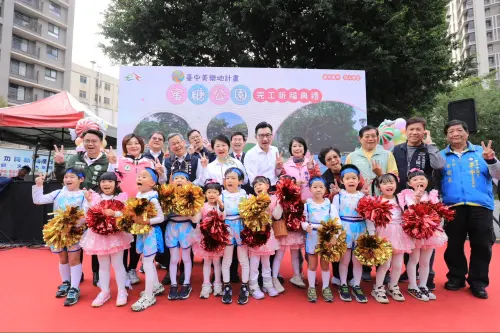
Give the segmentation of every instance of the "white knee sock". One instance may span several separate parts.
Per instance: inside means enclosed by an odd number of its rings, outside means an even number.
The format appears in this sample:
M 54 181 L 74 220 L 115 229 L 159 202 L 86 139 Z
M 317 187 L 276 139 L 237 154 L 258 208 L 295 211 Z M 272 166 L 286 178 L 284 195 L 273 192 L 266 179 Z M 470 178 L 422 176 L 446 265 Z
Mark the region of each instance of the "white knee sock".
M 299 249 L 293 249 L 291 250 L 290 251 L 291 255 L 292 269 L 293 267 L 294 276 L 300 276 L 301 274 L 301 269 L 299 259 Z
M 110 255 L 98 255 L 99 269 L 99 285 L 102 292 L 108 293 L 110 290 Z
M 264 256 L 260 256 L 260 260 L 262 267 L 262 277 L 265 278 L 269 278 L 269 279 L 273 276 L 271 276 L 270 257 L 269 255 L 262 255 Z
M 80 280 L 81 282 L 82 269 L 82 265 L 80 264 L 73 266 L 70 267 L 71 283 L 71 287 L 74 288 L 79 288 Z
M 229 283 L 230 281 L 230 268 L 233 256 L 233 253 L 234 245 L 227 245 L 224 250 L 224 254 L 222 260 L 222 267 L 221 267 L 223 279 L 224 283 Z
M 258 280 L 259 270 L 258 270 L 261 257 L 258 255 L 253 255 L 249 257 L 250 263 L 250 274 L 249 279 L 251 282 L 255 282 Z
M 221 269 L 221 258 L 214 258 L 213 260 L 214 274 L 215 278 L 214 281 L 214 285 L 222 285 L 221 278 L 222 278 Z
M 352 257 L 353 265 L 353 282 L 355 286 L 359 286 L 361 281 L 362 273 L 362 266 L 361 264 L 355 256 Z
M 276 252 L 273 263 L 272 270 L 272 276 L 273 278 L 277 278 L 279 273 L 282 260 L 284 256 L 285 250 L 279 249 Z
M 181 252 L 182 256 L 182 260 L 184 264 L 184 281 L 180 281 L 181 283 L 186 284 L 190 284 L 190 281 L 192 269 L 191 251 L 191 247 L 187 249 L 182 249 Z
M 123 251 L 122 251 L 115 253 L 111 254 L 111 263 L 113 267 L 115 275 L 115 279 L 117 284 L 118 292 L 125 292 L 126 290 L 126 280 L 127 278 L 126 271 L 125 267 L 123 263 Z
M 156 280 L 157 280 L 157 273 L 156 268 L 154 262 L 155 255 L 151 255 L 153 256 L 144 257 L 143 255 L 143 267 L 145 274 L 146 281 L 145 284 L 145 294 L 148 298 L 152 298 L 153 296 L 154 285 Z
M 391 258 L 385 262 L 385 263 L 377 268 L 376 273 L 376 280 L 375 287 L 378 287 L 376 288 L 383 286 L 383 282 L 385 278 L 385 276 L 390 267 L 391 263 Z
M 419 261 L 419 286 L 422 287 L 426 287 L 428 279 L 430 267 L 430 259 L 432 255 L 433 249 L 421 249 L 421 251 Z
M 203 263 L 203 285 L 211 285 L 210 278 L 212 262 L 212 259 L 204 258 Z
M 329 287 L 330 279 L 330 270 L 326 271 L 322 271 L 322 289 Z
M 391 278 L 390 287 L 393 288 L 393 287 L 398 285 L 400 276 L 401 276 L 402 269 L 404 258 L 404 253 L 395 253 L 397 254 L 393 254 L 391 262 Z
M 70 271 L 70 267 L 69 263 L 65 264 L 59 264 L 59 270 L 62 282 L 68 281 L 68 283 L 71 279 Z
M 315 288 L 316 271 L 307 270 L 307 274 L 308 280 L 309 288 Z
M 351 249 L 347 249 L 346 253 L 344 255 L 341 259 L 341 260 L 339 264 L 339 275 L 341 283 L 341 285 L 347 284 L 348 267 L 351 260 L 351 254 L 352 250 Z
M 413 249 L 406 267 L 409 283 L 408 288 L 411 289 L 418 289 L 417 280 L 416 278 L 417 272 L 416 266 L 419 261 L 420 255 L 420 249 Z
M 169 249 L 170 253 L 170 257 L 169 272 L 171 281 L 171 285 L 177 285 L 177 270 L 178 264 L 180 259 L 179 250 L 178 248 L 171 248 Z
M 242 283 L 248 283 L 249 279 L 250 268 L 248 254 L 248 250 L 246 246 L 238 246 L 237 248 L 237 252 L 238 260 L 240 264 L 242 271 L 242 278 L 241 276 Z

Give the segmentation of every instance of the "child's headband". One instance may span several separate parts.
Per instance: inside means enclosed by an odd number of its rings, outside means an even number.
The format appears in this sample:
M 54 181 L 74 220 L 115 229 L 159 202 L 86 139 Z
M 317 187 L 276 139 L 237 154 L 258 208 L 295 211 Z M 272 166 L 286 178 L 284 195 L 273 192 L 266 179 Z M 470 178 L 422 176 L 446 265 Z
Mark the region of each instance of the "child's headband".
M 312 178 L 311 178 L 309 182 L 309 186 L 311 187 L 311 186 L 315 181 L 319 181 L 323 183 L 326 187 L 327 184 L 324 178 L 322 177 L 317 176 Z
M 74 172 L 76 171 L 72 168 L 70 168 L 66 170 L 65 174 L 70 173 L 72 173 L 76 175 L 80 178 L 85 178 L 85 176 L 83 172 Z
M 239 168 L 233 167 L 229 169 L 228 168 L 229 172 L 233 172 L 237 174 L 241 177 L 243 177 L 243 173 L 242 172 Z
M 359 171 L 353 168 L 345 168 L 345 169 L 341 171 L 341 176 L 342 178 L 345 174 L 350 173 L 354 173 L 359 176 Z
M 174 171 L 172 176 L 173 176 L 174 179 L 177 176 L 182 176 L 186 178 L 187 179 L 189 179 L 189 174 L 183 170 L 176 170 L 178 171 Z
M 155 183 L 158 183 L 158 177 L 159 179 L 158 175 L 155 170 L 149 167 L 146 167 L 145 170 L 150 174 L 152 178 Z

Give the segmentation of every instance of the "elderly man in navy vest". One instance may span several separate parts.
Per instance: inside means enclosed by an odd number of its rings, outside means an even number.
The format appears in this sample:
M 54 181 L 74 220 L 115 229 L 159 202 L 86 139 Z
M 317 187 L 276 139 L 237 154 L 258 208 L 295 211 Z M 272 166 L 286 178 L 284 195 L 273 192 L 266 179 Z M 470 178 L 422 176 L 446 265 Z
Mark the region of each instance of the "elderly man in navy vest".
M 445 165 L 445 161 L 439 152 L 439 150 L 432 140 L 430 131 L 426 130 L 426 120 L 420 117 L 412 117 L 407 121 L 406 126 L 407 142 L 395 146 L 393 152 L 399 173 L 400 180 L 398 186 L 399 191 L 407 188 L 407 176 L 410 170 L 416 168 L 423 170 L 429 180 L 429 186 L 428 191 L 432 189 L 432 176 L 434 170 L 442 170 Z M 433 265 L 435 252 L 433 252 L 430 263 L 430 271 L 427 286 L 431 291 L 435 290 Z M 409 280 L 406 272 L 401 275 L 400 282 Z M 405 253 L 405 264 L 409 259 L 409 255 Z
M 448 280 L 445 285 L 445 289 L 455 291 L 465 287 L 465 280 L 469 284 L 471 292 L 475 297 L 484 299 L 489 298 L 486 289 L 489 283 L 489 266 L 492 254 L 492 247 L 495 240 L 493 224 L 494 196 L 492 186 L 492 178 L 500 178 L 500 163 L 491 147 L 491 140 L 485 145 L 483 141 L 480 146 L 474 145 L 468 141 L 469 134 L 467 125 L 463 121 L 452 120 L 445 126 L 444 131 L 449 145 L 440 153 L 446 162 L 445 167 L 439 174 L 443 203 L 451 206 L 456 212 L 455 219 L 445 225 L 445 230 L 448 237 L 448 242 L 444 257 L 448 270 L 447 276 Z M 470 263 L 468 268 L 464 247 L 468 235 L 470 246 Z

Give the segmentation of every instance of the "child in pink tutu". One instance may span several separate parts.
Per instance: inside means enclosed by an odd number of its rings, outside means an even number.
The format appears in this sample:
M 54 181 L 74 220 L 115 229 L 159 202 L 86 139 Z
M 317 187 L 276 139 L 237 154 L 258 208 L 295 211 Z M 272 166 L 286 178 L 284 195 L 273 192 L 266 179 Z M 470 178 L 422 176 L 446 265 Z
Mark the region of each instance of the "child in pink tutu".
M 269 294 L 272 297 L 278 296 L 278 291 L 274 286 L 271 273 L 270 256 L 275 254 L 275 250 L 279 249 L 279 244 L 274 236 L 272 227 L 270 231 L 270 236 L 266 244 L 256 248 L 249 247 L 250 267 L 250 277 L 249 286 L 251 294 L 255 299 L 260 299 L 264 298 L 264 294 L 260 288 L 258 282 L 259 268 L 259 264 L 262 264 L 263 290 Z M 270 187 L 270 180 L 263 176 L 256 176 L 252 184 L 256 195 L 263 194 L 267 194 Z M 268 209 L 269 213 L 277 219 L 281 218 L 282 212 L 281 207 L 277 207 L 276 201 L 276 195 L 271 196 L 271 203 Z
M 380 303 L 389 303 L 383 283 L 387 271 L 391 268 L 390 282 L 388 285 L 387 293 L 396 301 L 404 301 L 405 299 L 400 290 L 398 284 L 401 273 L 404 257 L 404 253 L 411 253 L 415 246 L 413 241 L 403 230 L 401 225 L 403 209 L 400 205 L 398 197 L 394 195 L 397 188 L 398 180 L 396 175 L 389 173 L 381 176 L 374 180 L 372 193 L 375 193 L 374 189 L 377 187 L 381 193 L 382 200 L 392 204 L 391 215 L 391 220 L 385 227 L 375 226 L 372 221 L 367 221 L 367 228 L 370 235 L 376 235 L 389 241 L 392 246 L 392 257 L 384 264 L 378 267 L 376 277 L 376 282 L 371 293 L 374 298 Z
M 127 275 L 123 262 L 123 256 L 124 250 L 129 249 L 133 240 L 133 236 L 122 231 L 116 231 L 106 234 L 101 234 L 96 232 L 91 226 L 86 232 L 81 241 L 80 244 L 85 253 L 89 255 L 97 255 L 99 263 L 99 284 L 101 291 L 92 303 L 92 307 L 99 307 L 103 305 L 111 298 L 110 291 L 110 265 L 112 265 L 114 270 L 118 291 L 116 306 L 123 306 L 127 304 L 126 280 Z M 91 207 L 96 207 L 103 201 L 107 201 L 112 206 L 114 201 L 119 201 L 123 203 L 127 200 L 127 194 L 121 191 L 117 175 L 113 172 L 105 172 L 99 179 L 99 186 L 97 193 L 89 191 L 85 193 L 86 200 L 85 205 L 86 212 Z M 115 211 L 111 209 L 105 209 L 104 214 L 110 217 L 117 217 L 121 215 L 122 211 Z
M 200 224 L 198 224 L 196 229 L 193 232 L 194 237 L 193 250 L 195 256 L 203 258 L 203 280 L 202 289 L 199 297 L 207 300 L 212 292 L 212 285 L 210 281 L 211 267 L 214 266 L 214 277 L 213 292 L 214 296 L 222 296 L 221 267 L 221 259 L 224 253 L 224 249 L 214 252 L 210 252 L 203 249 L 200 244 L 203 237 L 200 230 Z M 206 181 L 204 189 L 207 201 L 201 211 L 202 217 L 202 221 L 206 218 L 210 211 L 215 211 L 223 220 L 224 218 L 223 213 L 224 207 L 220 196 L 222 192 L 222 187 L 216 180 L 210 179 Z
M 414 239 L 415 247 L 410 256 L 407 266 L 407 270 L 409 282 L 408 290 L 409 294 L 419 300 L 424 301 L 435 300 L 436 296 L 428 289 L 427 284 L 430 266 L 430 260 L 434 249 L 443 246 L 447 241 L 447 237 L 443 230 L 436 230 L 433 236 L 427 239 Z M 417 203 L 422 202 L 439 203 L 438 191 L 433 190 L 428 193 L 424 190 L 428 187 L 428 180 L 424 172 L 419 169 L 411 169 L 408 178 L 408 184 L 411 189 L 406 189 L 401 192 L 400 197 L 401 205 L 408 207 Z M 419 274 L 420 278 L 418 287 L 416 278 L 417 272 L 417 263 L 419 266 Z

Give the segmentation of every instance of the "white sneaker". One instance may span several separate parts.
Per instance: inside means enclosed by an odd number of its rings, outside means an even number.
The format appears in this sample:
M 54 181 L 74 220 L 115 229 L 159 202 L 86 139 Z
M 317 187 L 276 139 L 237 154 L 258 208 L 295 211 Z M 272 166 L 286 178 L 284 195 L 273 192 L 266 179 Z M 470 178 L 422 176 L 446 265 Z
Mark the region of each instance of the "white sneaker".
M 256 300 L 262 299 L 266 296 L 265 295 L 260 288 L 257 282 L 257 281 L 252 282 L 249 285 L 250 293 Z
M 405 301 L 405 298 L 401 292 L 399 286 L 397 285 L 392 288 L 388 287 L 387 290 L 387 294 L 391 296 L 395 301 L 401 302 Z
M 142 311 L 155 304 L 156 304 L 156 298 L 153 296 L 152 298 L 148 298 L 148 297 L 144 295 L 135 303 L 131 307 L 133 311 L 137 312 Z
M 212 287 L 211 285 L 207 285 L 203 284 L 202 287 L 201 293 L 200 294 L 200 298 L 203 299 L 208 299 L 210 295 L 212 292 Z
M 430 300 L 436 300 L 437 298 L 435 294 L 426 287 L 419 287 L 419 288 L 423 295 L 428 296 L 426 297 Z
M 382 304 L 387 304 L 389 303 L 384 286 L 381 286 L 377 288 L 374 286 L 372 291 L 371 294 L 376 300 L 378 302 Z
M 222 296 L 223 294 L 223 292 L 222 285 L 218 285 L 214 284 L 214 290 L 213 295 L 216 296 Z
M 155 285 L 153 289 L 153 295 L 156 296 L 161 295 L 165 290 L 164 286 L 161 284 L 157 284 L 159 285 Z M 145 291 L 141 291 L 140 295 L 141 297 L 145 295 Z
M 295 276 L 290 279 L 290 281 L 291 283 L 300 288 L 306 289 L 306 285 L 303 280 L 301 276 Z
M 274 278 L 272 280 L 274 287 L 277 291 L 277 292 L 281 294 L 282 293 L 286 290 L 285 289 L 281 284 L 279 280 L 280 279 Z
M 136 270 L 132 270 L 127 273 L 127 274 L 129 278 L 131 285 L 134 285 L 139 283 L 140 281 L 140 279 L 137 274 Z

